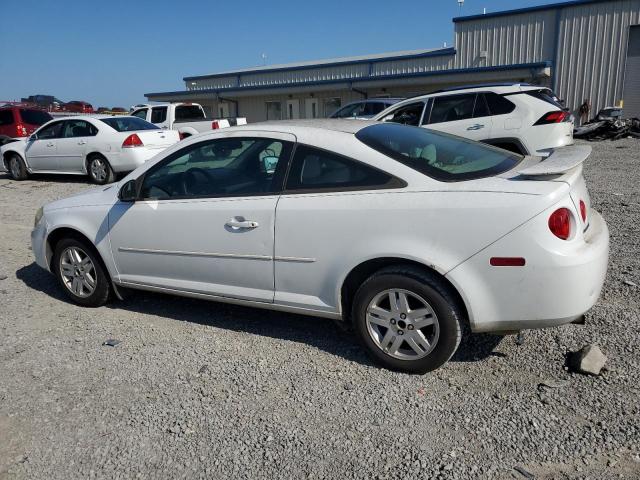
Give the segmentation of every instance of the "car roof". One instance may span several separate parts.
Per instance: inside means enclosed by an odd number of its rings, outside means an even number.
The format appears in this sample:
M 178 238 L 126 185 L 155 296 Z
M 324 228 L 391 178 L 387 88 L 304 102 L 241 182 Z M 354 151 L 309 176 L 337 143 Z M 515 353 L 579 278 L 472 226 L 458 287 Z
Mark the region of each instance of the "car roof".
M 461 86 L 437 90 L 432 92 L 412 97 L 406 100 L 418 100 L 422 98 L 428 98 L 454 94 L 457 92 L 464 93 L 472 93 L 482 91 L 488 91 L 501 94 L 533 90 L 548 89 L 548 87 L 542 86 L 538 86 L 525 83 L 489 83 L 487 84 L 480 84 Z

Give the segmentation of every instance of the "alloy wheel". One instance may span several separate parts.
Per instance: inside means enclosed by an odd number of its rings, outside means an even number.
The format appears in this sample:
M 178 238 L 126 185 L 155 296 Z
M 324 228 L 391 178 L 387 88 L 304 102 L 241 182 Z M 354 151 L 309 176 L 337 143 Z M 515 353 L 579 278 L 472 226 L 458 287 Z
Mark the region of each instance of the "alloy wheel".
M 420 296 L 410 291 L 402 289 L 387 289 L 377 294 L 370 302 L 366 311 L 366 320 L 367 330 L 374 343 L 385 353 L 394 358 L 404 360 L 417 360 L 426 356 L 433 350 L 438 341 L 440 330 L 437 315 L 429 303 Z
M 89 296 L 95 291 L 97 283 L 97 277 L 94 264 L 88 254 L 78 247 L 69 247 L 64 250 L 60 257 L 60 264 L 59 266 L 62 279 L 64 284 L 69 291 L 78 297 L 85 298 Z
M 13 156 L 10 160 L 10 169 L 13 177 L 16 178 L 20 177 L 20 165 L 18 159 L 14 157 Z
M 104 182 L 107 177 L 107 168 L 106 164 L 104 160 L 98 158 L 94 158 L 91 162 L 90 167 L 90 171 L 93 178 L 98 182 Z

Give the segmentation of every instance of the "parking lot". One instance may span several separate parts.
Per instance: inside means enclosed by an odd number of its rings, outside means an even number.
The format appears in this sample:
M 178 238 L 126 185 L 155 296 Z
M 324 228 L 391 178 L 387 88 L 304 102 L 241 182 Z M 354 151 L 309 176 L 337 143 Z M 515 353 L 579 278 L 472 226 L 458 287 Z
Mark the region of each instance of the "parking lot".
M 611 256 L 606 284 L 599 303 L 587 316 L 586 325 L 527 332 L 524 344 L 517 346 L 513 337 L 473 336 L 465 340 L 452 362 L 430 375 L 414 376 L 395 373 L 373 366 L 351 336 L 327 320 L 139 292 L 100 309 L 86 309 L 70 303 L 52 277 L 34 264 L 29 239 L 35 210 L 44 203 L 91 187 L 84 178 L 40 176 L 19 183 L 0 173 L 0 301 L 0 478 L 514 478 L 638 478 L 640 474 L 640 407 L 637 374 L 640 363 L 640 210 L 638 140 L 597 143 L 584 168 L 593 206 L 604 215 L 611 232 Z M 569 373 L 565 367 L 565 353 L 595 342 L 608 357 L 606 370 L 599 378 Z M 108 338 L 121 341 L 116 347 L 102 345 Z

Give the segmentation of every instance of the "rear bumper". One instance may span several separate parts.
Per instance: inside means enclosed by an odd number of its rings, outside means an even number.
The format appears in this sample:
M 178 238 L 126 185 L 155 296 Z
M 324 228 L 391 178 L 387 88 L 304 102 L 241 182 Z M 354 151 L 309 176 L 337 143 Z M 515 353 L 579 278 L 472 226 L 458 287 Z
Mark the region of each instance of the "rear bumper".
M 168 147 L 156 148 L 140 147 L 138 148 L 123 148 L 121 152 L 114 152 L 109 157 L 109 161 L 111 166 L 115 172 L 128 172 L 134 170 L 166 149 Z
M 552 327 L 572 322 L 591 309 L 599 297 L 605 278 L 608 263 L 609 233 L 605 220 L 593 209 L 590 213 L 590 226 L 586 232 L 569 241 L 556 239 L 548 230 L 547 224 L 549 213 L 559 206 L 556 205 L 480 252 L 448 273 L 447 277 L 458 289 L 467 305 L 472 330 L 476 332 L 493 332 Z M 492 267 L 489 263 L 490 257 L 524 257 L 527 264 L 523 267 Z
M 572 122 L 564 122 L 555 124 L 530 126 L 526 135 L 530 137 L 530 145 L 531 155 L 541 156 L 546 157 L 555 149 L 575 144 L 574 143 L 573 133 L 574 125 Z

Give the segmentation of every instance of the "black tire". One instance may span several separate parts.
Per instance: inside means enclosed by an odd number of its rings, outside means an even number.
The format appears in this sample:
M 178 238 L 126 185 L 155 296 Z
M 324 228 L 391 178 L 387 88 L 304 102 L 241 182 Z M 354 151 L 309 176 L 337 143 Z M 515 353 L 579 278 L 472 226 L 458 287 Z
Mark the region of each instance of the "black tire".
M 447 362 L 457 350 L 461 339 L 461 326 L 464 314 L 455 295 L 447 284 L 435 274 L 412 266 L 398 266 L 385 268 L 373 274 L 363 283 L 355 294 L 352 310 L 353 326 L 359 339 L 372 359 L 377 363 L 388 369 L 410 373 L 422 374 L 435 370 Z M 426 327 L 416 327 L 424 338 L 429 334 L 434 335 L 431 350 L 423 349 L 422 356 L 415 359 L 400 359 L 386 352 L 377 344 L 369 330 L 367 316 L 367 310 L 371 302 L 384 292 L 391 289 L 403 290 L 415 296 L 413 302 L 418 297 L 426 301 L 435 314 L 434 325 Z M 392 337 L 399 341 L 404 351 L 414 354 L 409 343 L 404 343 L 403 338 L 409 340 L 409 335 L 418 335 L 413 326 L 407 326 L 398 320 L 392 319 L 394 332 L 399 332 Z M 402 338 L 397 335 L 407 335 Z M 400 332 L 400 328 L 406 329 Z M 409 319 L 404 321 L 410 323 Z
M 29 175 L 24 161 L 18 154 L 12 153 L 14 154 L 10 154 L 6 162 L 6 166 L 9 173 L 11 177 L 15 180 L 23 180 L 27 179 Z
M 86 307 L 99 307 L 103 305 L 108 301 L 111 290 L 110 282 L 101 260 L 92 246 L 81 240 L 74 238 L 66 238 L 61 240 L 56 244 L 51 267 L 61 286 L 67 295 L 73 302 Z M 90 294 L 83 296 L 77 295 L 67 283 L 63 277 L 63 256 L 69 249 L 77 249 L 84 255 L 90 259 L 93 269 L 82 272 L 83 276 L 91 272 L 87 279 L 92 279 L 95 286 L 93 290 Z M 67 261 L 65 265 L 70 265 Z
M 115 174 L 107 159 L 101 155 L 97 154 L 91 154 L 87 160 L 87 172 L 92 182 L 99 185 L 111 183 L 115 181 Z

